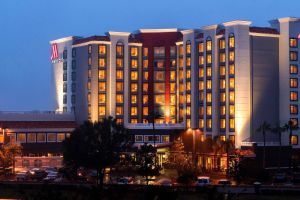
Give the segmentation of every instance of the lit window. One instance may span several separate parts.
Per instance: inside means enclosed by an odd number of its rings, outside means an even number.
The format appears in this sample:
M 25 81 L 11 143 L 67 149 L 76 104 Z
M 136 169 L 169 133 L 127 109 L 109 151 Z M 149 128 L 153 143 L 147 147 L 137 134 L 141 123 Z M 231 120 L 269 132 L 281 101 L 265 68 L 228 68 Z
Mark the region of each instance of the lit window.
M 298 39 L 294 38 L 290 38 L 290 47 L 293 48 L 297 48 L 298 46 Z
M 132 104 L 136 104 L 137 102 L 137 95 L 131 95 L 131 102 Z
M 225 66 L 220 66 L 220 70 L 219 68 L 220 72 L 220 76 L 225 76 L 226 72 L 226 70 Z
M 234 103 L 235 99 L 235 95 L 234 92 L 229 92 L 229 99 L 230 103 Z
M 123 115 L 123 107 L 121 106 L 117 106 L 116 109 L 116 115 Z
M 131 56 L 138 56 L 138 48 L 136 47 L 131 47 Z
M 138 66 L 138 60 L 136 59 L 132 59 L 131 62 L 131 68 L 137 68 Z
M 220 89 L 225 89 L 226 85 L 226 80 L 224 79 L 220 79 Z
M 90 57 L 88 57 L 88 65 L 90 66 L 92 63 L 92 58 Z
M 203 78 L 204 76 L 204 70 L 203 67 L 199 68 L 198 74 L 199 72 L 199 78 Z
M 131 74 L 131 80 L 138 80 L 138 72 L 136 71 L 132 71 Z
M 106 88 L 105 82 L 99 82 L 98 84 L 98 88 L 99 92 L 105 92 Z
M 229 139 L 234 145 L 235 143 L 235 136 L 233 135 L 229 135 Z
M 164 143 L 168 143 L 170 141 L 170 137 L 167 135 L 162 135 L 164 136 L 161 136 L 163 144 Z
M 155 66 L 158 68 L 164 68 L 164 61 L 162 60 L 157 61 L 155 62 Z
M 191 82 L 186 82 L 186 90 L 189 91 L 191 90 Z
M 88 69 L 88 78 L 91 78 L 92 77 L 92 73 L 91 69 Z
M 219 42 L 219 49 L 225 49 L 225 39 L 220 39 Z
M 143 104 L 147 104 L 148 102 L 148 95 L 143 95 Z
M 298 52 L 292 51 L 290 53 L 290 61 L 297 61 L 298 59 Z
M 212 55 L 210 54 L 206 54 L 206 62 L 207 64 L 211 64 L 212 62 Z
M 149 75 L 148 71 L 144 71 L 143 74 L 143 80 L 147 80 L 146 81 L 149 79 Z
M 116 48 L 116 55 L 119 56 L 123 56 L 123 45 L 117 45 Z
M 212 49 L 212 42 L 209 38 L 206 42 L 206 51 L 211 51 Z
M 235 129 L 235 119 L 233 118 L 232 117 L 229 121 L 229 128 L 232 129 L 230 130 Z
M 92 52 L 92 45 L 89 45 L 88 48 L 88 54 L 91 54 Z M 64 52 L 65 54 L 65 51 Z
M 192 95 L 188 94 L 186 96 L 186 103 L 191 103 L 191 96 Z
M 290 114 L 298 114 L 298 105 L 290 105 Z
M 293 64 L 294 65 L 290 65 L 290 74 L 298 74 L 298 66 Z
M 143 49 L 143 55 L 144 57 L 148 57 L 148 49 L 149 48 L 145 47 Z
M 211 77 L 212 75 L 212 68 L 211 67 L 207 67 L 206 69 L 206 73 L 207 77 Z
M 106 45 L 99 45 L 98 50 L 100 55 L 102 55 L 106 54 Z
M 157 93 L 164 93 L 165 91 L 165 84 L 163 83 L 155 83 L 154 86 L 154 92 Z
M 106 98 L 105 94 L 100 94 L 98 95 L 99 101 L 99 103 L 105 103 L 106 102 Z
M 298 118 L 291 118 L 290 121 L 291 121 L 293 126 L 298 126 Z
M 135 116 L 136 114 L 137 116 L 137 107 L 131 107 L 131 115 Z
M 229 73 L 230 75 L 234 75 L 235 73 L 235 65 L 234 64 L 230 64 L 229 67 Z
M 185 96 L 181 95 L 179 97 L 179 103 L 182 104 L 184 103 L 184 97 Z
M 189 67 L 191 66 L 191 59 L 192 58 L 188 57 L 186 59 L 186 66 Z
M 234 105 L 230 105 L 229 108 L 229 114 L 233 116 L 234 114 L 235 116 L 235 106 Z
M 170 91 L 171 93 L 175 93 L 176 91 L 176 87 L 175 83 L 170 83 Z
M 92 102 L 91 101 L 91 93 L 88 93 L 87 98 L 88 103 Z
M 91 107 L 92 106 L 88 105 L 88 115 L 91 115 Z
M 200 53 L 204 52 L 204 49 L 203 42 L 200 42 L 198 45 L 198 52 Z
M 176 114 L 176 107 L 174 106 L 170 106 L 170 116 L 175 116 Z
M 224 141 L 222 142 L 226 141 L 226 136 L 225 135 L 221 135 L 219 139 L 221 140 L 219 141 Z M 221 129 L 222 127 L 224 130 L 225 127 L 225 121 L 224 123 L 224 124 L 222 122 L 222 120 L 226 121 L 224 120 L 226 119 L 221 119 Z M 222 125 L 224 125 L 224 127 L 222 126 Z
M 207 80 L 206 88 L 208 89 L 212 89 L 212 81 L 211 80 Z
M 186 70 L 186 78 L 189 79 L 191 78 L 191 70 Z
M 212 106 L 207 106 L 206 111 L 207 116 L 208 115 L 212 115 Z
M 155 104 L 164 105 L 165 103 L 165 95 L 155 95 Z
M 203 117 L 204 113 L 204 108 L 205 107 L 201 106 L 199 108 L 199 115 L 202 115 Z
M 170 63 L 171 61 L 171 67 L 176 67 L 176 60 L 175 59 L 171 59 Z
M 57 136 L 57 141 L 60 142 L 61 142 L 65 140 L 65 134 L 63 133 L 58 133 Z
M 221 93 L 220 94 L 220 102 L 225 102 L 226 100 L 226 94 L 227 93 L 223 92 Z
M 226 61 L 226 57 L 225 53 L 220 53 L 219 56 L 219 61 L 220 63 L 224 63 Z
M 202 55 L 198 57 L 198 63 L 199 65 L 203 65 L 204 63 L 204 55 L 203 57 Z
M 186 54 L 191 54 L 191 45 L 189 41 L 188 41 L 186 45 Z
M 118 124 L 122 124 L 123 123 L 123 119 L 119 119 L 121 118 L 117 119 L 116 120 L 117 125 Z
M 234 51 L 230 51 L 229 54 L 229 61 L 232 62 L 235 60 L 235 52 Z
M 27 136 L 27 142 L 30 143 L 36 142 L 36 134 L 34 133 L 28 133 Z
M 155 74 L 155 80 L 158 81 L 164 81 L 165 79 L 165 72 L 163 71 L 156 71 Z
M 230 78 L 229 81 L 229 87 L 230 89 L 234 89 L 235 85 L 235 79 L 234 78 Z
M 99 106 L 98 111 L 100 116 L 104 116 L 105 114 L 105 106 Z
M 179 86 L 179 92 L 184 92 L 184 86 L 185 85 L 181 84 Z
M 154 56 L 156 57 L 160 57 L 165 56 L 165 47 L 154 47 Z
M 234 48 L 235 46 L 235 40 L 234 36 L 230 36 L 229 39 L 229 48 Z
M 116 73 L 116 78 L 120 80 L 121 79 L 123 79 L 123 71 L 121 70 L 117 70 Z
M 207 93 L 206 96 L 207 103 L 211 103 L 212 101 L 212 93 Z
M 37 136 L 37 142 L 45 142 L 46 140 L 46 134 L 44 133 L 38 133 Z
M 191 127 L 191 119 L 187 119 L 186 122 L 188 128 Z
M 47 142 L 56 142 L 56 138 L 57 134 L 55 133 L 48 133 L 47 136 Z
M 90 90 L 91 90 L 91 81 L 88 81 L 87 84 L 87 89 Z
M 124 99 L 123 100 L 123 95 L 121 94 L 117 94 L 116 97 L 116 103 L 123 103 Z
M 103 58 L 99 58 L 98 61 L 98 66 L 101 67 L 105 67 L 105 59 Z
M 206 121 L 206 125 L 207 129 L 211 129 L 212 127 L 212 119 L 207 119 Z
M 290 78 L 290 87 L 293 88 L 297 88 L 298 86 L 298 79 L 296 78 Z
M 148 83 L 143 83 L 143 92 L 148 92 Z
M 183 70 L 180 70 L 179 73 L 179 79 L 182 80 L 184 79 L 184 74 Z
M 118 92 L 122 92 L 123 90 L 123 83 L 121 82 L 117 82 L 116 85 L 116 91 Z
M 179 58 L 179 67 L 182 68 L 184 64 L 183 59 L 181 58 Z
M 292 135 L 291 138 L 291 144 L 294 145 L 298 145 L 298 136 L 296 135 Z
M 135 142 L 143 142 L 143 135 L 135 135 Z
M 123 66 L 123 59 L 121 58 L 117 58 L 116 61 L 116 67 L 118 68 L 122 68 Z
M 220 106 L 220 115 L 225 115 L 226 113 L 226 106 Z
M 203 119 L 199 119 L 199 128 L 204 128 L 204 120 Z
M 176 72 L 174 71 L 170 71 L 170 79 L 171 81 L 175 81 L 176 79 Z
M 148 115 L 148 107 L 143 107 L 143 115 L 146 116 Z
M 131 92 L 137 92 L 138 88 L 138 85 L 136 83 L 132 83 L 131 86 Z
M 99 70 L 98 74 L 98 78 L 103 80 L 104 78 L 105 80 L 105 70 Z
M 298 92 L 294 91 L 290 91 L 290 100 L 293 101 L 297 101 L 298 99 Z
M 143 60 L 143 66 L 144 68 L 148 68 L 148 60 Z

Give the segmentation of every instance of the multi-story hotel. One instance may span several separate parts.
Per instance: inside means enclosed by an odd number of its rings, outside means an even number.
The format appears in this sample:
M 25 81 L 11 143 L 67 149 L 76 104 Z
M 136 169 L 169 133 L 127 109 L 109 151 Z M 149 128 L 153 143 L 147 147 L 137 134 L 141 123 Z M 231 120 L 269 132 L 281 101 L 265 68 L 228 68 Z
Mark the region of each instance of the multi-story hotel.
M 85 120 L 97 121 L 106 116 L 112 116 L 134 132 L 136 142 L 150 142 L 154 139 L 150 133 L 151 126 L 147 119 L 149 114 L 153 111 L 160 111 L 163 115 L 156 121 L 156 128 L 159 134 L 155 137 L 158 143 L 169 142 L 173 129 L 179 129 L 184 130 L 188 129 L 199 130 L 200 137 L 210 137 L 219 136 L 223 139 L 228 138 L 234 141 L 237 147 L 250 142 L 257 142 L 262 141 L 262 135 L 255 130 L 265 121 L 274 124 L 279 123 L 283 124 L 291 120 L 298 124 L 298 39 L 300 32 L 300 18 L 282 18 L 277 20 L 270 21 L 271 27 L 257 27 L 251 26 L 251 22 L 238 20 L 191 30 L 169 29 L 141 29 L 133 33 L 123 32 L 109 32 L 104 36 L 94 36 L 85 38 L 77 37 L 69 37 L 51 41 L 52 49 L 52 61 L 57 105 L 56 110 L 75 113 L 76 121 L 80 123 Z M 278 142 L 278 135 L 269 133 L 267 141 Z M 298 147 L 298 131 L 292 138 L 292 143 Z M 288 145 L 288 136 L 281 141 Z

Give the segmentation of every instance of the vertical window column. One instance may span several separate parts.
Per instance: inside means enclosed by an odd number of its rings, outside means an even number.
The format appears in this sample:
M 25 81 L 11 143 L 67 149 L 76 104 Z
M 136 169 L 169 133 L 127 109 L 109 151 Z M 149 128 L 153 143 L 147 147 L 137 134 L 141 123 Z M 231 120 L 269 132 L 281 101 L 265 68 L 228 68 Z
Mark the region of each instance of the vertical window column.
M 138 123 L 138 112 L 139 114 L 138 105 L 139 100 L 138 96 L 138 84 L 139 77 L 138 70 L 138 47 L 136 46 L 131 46 L 130 49 L 130 53 L 129 66 L 130 66 L 129 70 L 130 76 L 129 74 L 130 90 L 129 94 L 130 100 L 129 117 L 130 123 Z
M 228 64 L 229 70 L 227 70 L 228 72 L 228 77 L 227 84 L 229 87 L 228 86 L 229 98 L 228 107 L 229 111 L 227 114 L 229 117 L 229 131 L 231 132 L 235 132 L 235 38 L 233 34 L 229 34 L 228 43 Z
M 218 43 L 219 45 L 218 54 L 219 78 L 219 94 L 220 99 L 219 114 L 220 114 L 219 119 L 219 127 L 220 133 L 225 134 L 226 132 L 226 87 L 226 47 L 225 49 L 226 45 L 225 38 L 221 38 Z
M 184 110 L 185 99 L 184 92 L 185 91 L 184 84 L 184 70 L 183 53 L 183 46 L 181 43 L 178 48 L 179 53 L 178 64 L 178 70 L 179 88 L 179 121 L 181 124 L 184 120 L 185 111 Z
M 149 112 L 148 101 L 148 88 L 149 74 L 149 70 L 148 65 L 149 67 L 148 53 L 148 49 L 147 47 L 143 47 L 142 64 L 143 65 L 142 68 L 142 111 L 143 109 L 142 115 L 143 123 L 148 123 L 148 120 L 147 120 Z
M 203 41 L 200 41 L 198 44 L 198 103 L 199 101 L 198 108 L 198 126 L 201 131 L 205 130 L 204 129 L 204 50 Z
M 186 83 L 186 122 L 187 128 L 190 128 L 191 126 L 191 43 L 192 42 L 188 41 L 186 43 L 186 71 L 185 75 Z
M 116 110 L 115 115 L 116 113 L 116 119 L 118 123 L 123 123 L 124 109 L 124 47 L 123 43 L 118 42 L 116 46 Z
M 206 71 L 206 89 L 206 96 L 205 98 L 206 102 L 205 107 L 206 105 L 206 131 L 211 132 L 212 130 L 212 115 L 213 111 L 212 104 L 212 41 L 210 37 L 209 36 L 206 40 Z
M 102 44 L 98 45 L 98 119 L 100 120 L 106 117 L 106 103 L 107 102 L 106 97 L 106 92 L 107 78 L 106 74 L 107 68 L 107 47 L 105 44 Z

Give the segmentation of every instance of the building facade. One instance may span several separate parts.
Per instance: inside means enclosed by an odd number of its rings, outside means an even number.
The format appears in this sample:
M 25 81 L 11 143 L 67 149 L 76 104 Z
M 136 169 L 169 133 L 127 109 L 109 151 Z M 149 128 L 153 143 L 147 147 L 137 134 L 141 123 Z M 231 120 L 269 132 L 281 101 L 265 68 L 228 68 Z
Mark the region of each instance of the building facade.
M 255 142 L 262 143 L 262 134 L 255 130 L 265 121 L 273 125 L 287 123 L 290 119 L 297 125 L 299 120 L 298 103 L 298 62 L 298 53 L 299 49 L 298 40 L 300 32 L 300 18 L 283 18 L 270 21 L 270 27 L 257 27 L 251 26 L 251 22 L 238 20 L 196 29 L 183 30 L 179 29 L 141 29 L 133 33 L 123 32 L 108 32 L 105 36 L 79 37 L 69 37 L 51 41 L 52 54 L 51 58 L 56 102 L 56 111 L 74 113 L 77 123 L 81 123 L 86 120 L 97 121 L 108 116 L 112 116 L 135 134 L 135 143 L 140 143 L 156 141 L 159 145 L 171 142 L 174 130 L 194 130 L 201 139 L 218 136 L 223 140 L 228 139 L 234 141 L 236 147 L 246 146 Z M 149 115 L 154 111 L 159 111 L 162 115 L 155 120 L 156 135 L 152 135 L 152 125 L 149 121 Z M 292 138 L 293 147 L 299 148 L 298 139 L 300 131 L 294 131 Z M 278 134 L 267 134 L 268 143 L 279 143 Z M 283 145 L 288 145 L 290 138 L 286 135 L 282 140 Z

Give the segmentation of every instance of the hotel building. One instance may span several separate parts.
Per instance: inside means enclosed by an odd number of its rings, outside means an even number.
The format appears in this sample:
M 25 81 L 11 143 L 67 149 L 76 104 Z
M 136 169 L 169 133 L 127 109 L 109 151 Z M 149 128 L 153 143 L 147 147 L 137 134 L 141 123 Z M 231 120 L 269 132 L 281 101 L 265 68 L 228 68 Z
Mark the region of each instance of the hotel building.
M 270 21 L 270 27 L 257 27 L 251 26 L 251 22 L 238 20 L 207 26 L 197 29 L 141 29 L 133 33 L 125 32 L 109 32 L 102 36 L 94 36 L 83 38 L 74 36 L 51 41 L 53 78 L 56 101 L 56 111 L 74 113 L 76 122 L 80 123 L 86 120 L 96 121 L 108 116 L 112 116 L 135 134 L 135 143 L 153 142 L 152 124 L 148 122 L 148 115 L 154 111 L 160 111 L 163 115 L 155 121 L 156 141 L 159 144 L 169 143 L 172 139 L 174 130 L 186 130 L 190 128 L 196 131 L 201 139 L 218 136 L 222 139 L 229 139 L 235 142 L 236 147 L 240 147 L 262 142 L 262 134 L 255 130 L 265 121 L 273 125 L 280 123 L 284 124 L 291 120 L 297 124 L 299 117 L 298 53 L 299 49 L 298 40 L 300 32 L 300 19 L 288 17 Z M 295 148 L 300 148 L 298 141 L 299 131 L 294 131 L 292 138 L 292 143 Z M 277 134 L 267 134 L 267 142 L 279 143 Z M 289 141 L 287 134 L 282 139 L 283 145 L 288 145 Z

